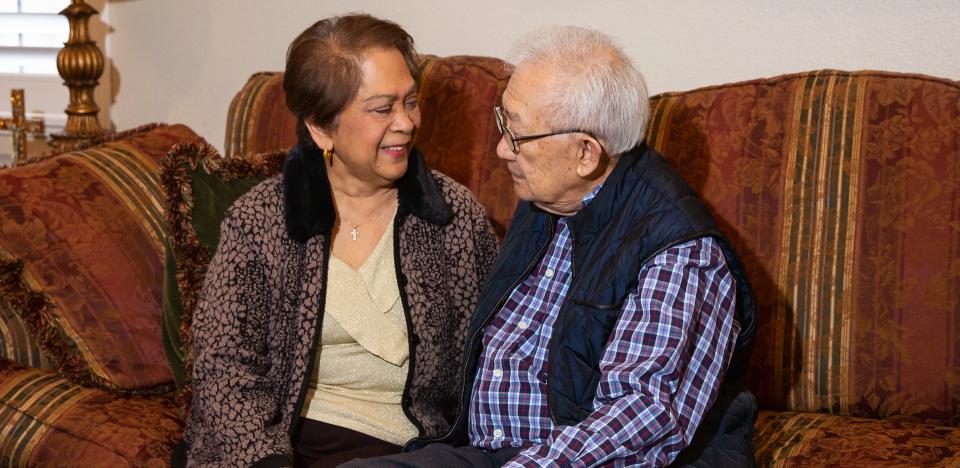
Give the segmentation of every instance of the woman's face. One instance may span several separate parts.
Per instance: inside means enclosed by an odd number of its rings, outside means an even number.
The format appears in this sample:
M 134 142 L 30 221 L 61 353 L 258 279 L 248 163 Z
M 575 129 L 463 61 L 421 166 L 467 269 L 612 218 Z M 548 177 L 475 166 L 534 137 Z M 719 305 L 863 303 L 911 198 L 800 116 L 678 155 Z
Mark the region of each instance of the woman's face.
M 315 142 L 322 148 L 333 148 L 334 160 L 331 171 L 346 175 L 372 186 L 392 185 L 405 174 L 415 132 L 420 123 L 420 113 L 417 103 L 417 86 L 409 71 L 401 53 L 397 49 L 376 48 L 365 51 L 361 65 L 362 81 L 356 96 L 348 103 L 338 117 L 335 127 L 327 131 L 308 125 Z

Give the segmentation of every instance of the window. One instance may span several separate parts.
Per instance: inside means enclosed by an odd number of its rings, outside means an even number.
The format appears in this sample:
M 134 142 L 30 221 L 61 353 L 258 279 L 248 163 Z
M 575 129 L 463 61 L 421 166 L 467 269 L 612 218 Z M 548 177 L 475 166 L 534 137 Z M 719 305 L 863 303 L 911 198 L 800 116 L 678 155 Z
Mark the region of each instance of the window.
M 65 0 L 0 0 L 0 56 L 0 73 L 13 74 L 57 75 L 56 56 L 66 40 L 69 33 L 67 19 L 57 13 L 70 4 Z
M 10 90 L 16 88 L 24 88 L 27 117 L 44 117 L 47 134 L 62 132 L 66 120 L 64 110 L 69 102 L 69 93 L 58 74 L 55 58 L 70 34 L 67 19 L 58 13 L 70 4 L 69 0 L 0 0 L 0 117 L 7 118 L 11 117 Z M 0 165 L 10 162 L 3 159 L 12 152 L 11 139 L 9 132 L 0 132 Z

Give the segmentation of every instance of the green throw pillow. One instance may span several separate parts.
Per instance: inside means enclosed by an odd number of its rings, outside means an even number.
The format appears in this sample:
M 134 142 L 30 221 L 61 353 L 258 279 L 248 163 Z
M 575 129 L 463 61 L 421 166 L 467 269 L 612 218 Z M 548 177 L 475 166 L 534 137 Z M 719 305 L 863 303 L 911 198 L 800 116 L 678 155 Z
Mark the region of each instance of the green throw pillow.
M 281 172 L 286 152 L 263 153 L 240 158 L 223 159 L 211 145 L 193 143 L 174 146 L 163 163 L 161 178 L 167 198 L 166 213 L 171 235 L 165 242 L 165 265 L 163 291 L 163 344 L 177 387 L 182 389 L 189 384 L 192 359 L 188 352 L 192 339 L 189 326 L 203 280 L 206 267 L 216 250 L 220 234 L 220 225 L 228 208 L 241 196 L 261 181 Z

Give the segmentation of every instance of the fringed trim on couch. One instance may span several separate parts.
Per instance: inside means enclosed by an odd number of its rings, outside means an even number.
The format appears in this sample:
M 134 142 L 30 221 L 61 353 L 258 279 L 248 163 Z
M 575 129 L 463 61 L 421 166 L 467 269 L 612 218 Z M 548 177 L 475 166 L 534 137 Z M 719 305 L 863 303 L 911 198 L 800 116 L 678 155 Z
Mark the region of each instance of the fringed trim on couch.
M 167 393 L 171 390 L 170 385 L 161 385 L 145 389 L 131 390 L 119 389 L 105 378 L 93 372 L 85 359 L 77 348 L 72 339 L 63 335 L 61 330 L 53 324 L 54 320 L 51 311 L 55 307 L 43 293 L 35 291 L 29 287 L 23 277 L 24 266 L 22 261 L 0 258 L 0 293 L 22 319 L 38 343 L 56 364 L 61 374 L 78 384 L 89 387 L 97 387 L 121 394 L 134 395 L 149 395 Z
M 75 382 L 85 386 L 111 387 L 108 381 L 90 370 L 78 349 L 67 344 L 69 340 L 62 336 L 60 330 L 50 324 L 49 320 L 44 317 L 53 306 L 42 293 L 32 290 L 22 278 L 24 265 L 22 261 L 0 259 L 0 292 L 23 320 L 39 344 L 55 362 L 61 373 Z
M 30 158 L 25 164 L 30 164 L 43 161 L 60 155 L 83 150 L 105 143 L 121 140 L 144 133 L 148 132 L 157 128 L 170 126 L 168 124 L 158 123 L 145 124 L 131 129 L 118 132 L 107 133 L 75 143 L 70 143 L 64 144 L 58 148 L 47 151 L 35 157 Z
M 191 220 L 194 203 L 192 186 L 188 170 L 195 171 L 199 168 L 208 174 L 220 174 L 227 181 L 281 172 L 286 156 L 286 151 L 267 152 L 243 157 L 223 159 L 212 145 L 201 143 L 180 143 L 173 146 L 161 163 L 161 183 L 167 196 L 165 212 L 177 264 L 176 275 L 183 308 L 179 327 L 181 352 L 184 356 L 185 383 L 177 394 L 177 406 L 187 411 L 192 394 L 193 336 L 190 326 L 210 259 L 209 250 L 201 244 Z

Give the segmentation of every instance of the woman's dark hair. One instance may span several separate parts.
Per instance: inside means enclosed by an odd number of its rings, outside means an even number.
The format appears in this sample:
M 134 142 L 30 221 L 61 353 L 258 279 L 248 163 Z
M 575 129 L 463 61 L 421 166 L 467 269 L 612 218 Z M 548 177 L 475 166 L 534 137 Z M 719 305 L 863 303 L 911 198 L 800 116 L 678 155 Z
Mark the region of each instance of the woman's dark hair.
M 287 53 L 283 86 L 286 96 L 286 105 L 297 118 L 297 133 L 300 143 L 311 142 L 305 122 L 327 129 L 335 127 L 337 116 L 356 94 L 363 78 L 361 66 L 364 52 L 372 48 L 395 48 L 401 53 L 415 81 L 419 81 L 419 71 L 413 38 L 396 23 L 380 19 L 367 14 L 350 14 L 321 20 L 308 27 L 290 44 Z

